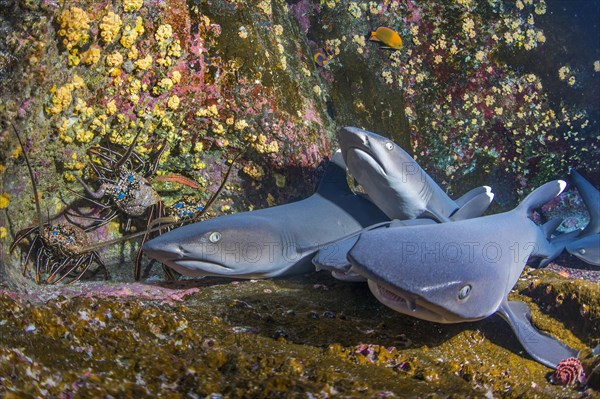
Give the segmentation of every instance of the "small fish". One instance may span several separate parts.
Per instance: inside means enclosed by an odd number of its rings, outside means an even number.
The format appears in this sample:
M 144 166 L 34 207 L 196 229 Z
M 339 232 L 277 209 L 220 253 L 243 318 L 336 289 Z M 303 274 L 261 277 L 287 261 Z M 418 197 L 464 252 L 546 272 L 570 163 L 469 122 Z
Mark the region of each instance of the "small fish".
M 315 62 L 318 66 L 323 67 L 327 65 L 329 61 L 329 57 L 322 52 L 321 51 L 317 51 L 314 55 L 313 58 Z
M 386 47 L 396 50 L 402 49 L 403 45 L 402 39 L 399 34 L 395 31 L 389 28 L 381 26 L 377 30 L 371 33 L 369 40 L 382 42 Z

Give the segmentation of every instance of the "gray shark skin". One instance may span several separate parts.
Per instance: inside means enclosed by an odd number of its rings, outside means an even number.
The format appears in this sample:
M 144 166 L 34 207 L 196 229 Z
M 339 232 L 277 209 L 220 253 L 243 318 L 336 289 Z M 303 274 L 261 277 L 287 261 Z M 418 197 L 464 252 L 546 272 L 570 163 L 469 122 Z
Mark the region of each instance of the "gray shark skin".
M 561 254 L 565 250 L 566 246 L 577 238 L 582 230 L 578 229 L 567 233 L 558 234 L 553 236 L 553 234 L 562 223 L 564 219 L 556 218 L 547 222 L 543 225 L 541 227 L 546 233 L 549 240 L 556 250 L 553 256 L 549 256 L 539 260 L 538 267 L 542 268 L 547 266 Z
M 384 304 L 401 313 L 426 320 L 442 323 L 454 323 L 480 320 L 497 312 L 508 322 L 523 346 L 534 359 L 550 367 L 555 367 L 564 358 L 576 355 L 577 351 L 540 332 L 531 325 L 528 314 L 520 305 L 508 302 L 507 295 L 516 283 L 529 257 L 554 257 L 557 250 L 548 240 L 548 233 L 556 224 L 552 223 L 545 229 L 531 221 L 531 211 L 559 195 L 567 184 L 563 181 L 552 181 L 540 187 L 527 196 L 518 207 L 509 212 L 472 219 L 432 225 L 393 227 L 364 232 L 347 256 L 352 264 L 351 270 L 367 278 L 372 292 Z
M 412 219 L 403 221 L 395 220 L 389 222 L 385 222 L 369 227 L 340 240 L 321 247 L 312 260 L 317 270 L 326 270 L 331 271 L 333 277 L 341 281 L 356 282 L 366 282 L 367 279 L 357 274 L 350 271 L 351 265 L 347 258 L 348 253 L 358 240 L 361 233 L 375 229 L 397 226 L 422 225 L 427 224 L 436 224 L 437 222 L 431 219 Z
M 571 170 L 571 178 L 585 204 L 590 215 L 590 220 L 588 224 L 581 233 L 579 237 L 585 237 L 591 235 L 600 233 L 600 191 L 594 187 L 591 183 L 584 178 L 577 172 L 575 170 Z
M 433 218 L 441 222 L 471 218 L 483 214 L 491 202 L 493 196 L 489 187 L 480 187 L 472 190 L 456 201 L 452 200 L 414 160 L 410 155 L 399 146 L 383 136 L 355 127 L 344 127 L 337 133 L 344 159 L 352 175 L 364 188 L 370 198 L 389 218 L 402 220 L 423 217 Z
M 161 262 L 186 276 L 223 276 L 239 278 L 265 278 L 310 271 L 312 267 L 311 259 L 319 247 L 361 230 L 366 227 L 389 219 L 378 208 L 365 198 L 352 193 L 346 182 L 346 170 L 341 155 L 338 151 L 332 159 L 315 194 L 301 201 L 259 210 L 223 216 L 180 227 L 147 242 L 142 248 L 146 255 Z
M 585 262 L 596 266 L 600 266 L 600 191 L 578 173 L 574 169 L 571 172 L 571 178 L 585 204 L 590 215 L 590 221 L 577 237 L 577 239 L 567 242 L 565 248 L 568 252 Z
M 569 253 L 589 264 L 596 266 L 600 266 L 600 234 L 595 234 L 580 238 L 566 245 L 566 249 Z

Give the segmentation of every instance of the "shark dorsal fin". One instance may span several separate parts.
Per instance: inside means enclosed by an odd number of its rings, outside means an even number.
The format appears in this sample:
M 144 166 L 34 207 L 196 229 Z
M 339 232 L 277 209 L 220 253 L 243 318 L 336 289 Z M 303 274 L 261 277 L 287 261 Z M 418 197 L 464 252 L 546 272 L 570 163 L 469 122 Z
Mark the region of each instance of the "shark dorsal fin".
M 555 180 L 546 183 L 533 191 L 515 208 L 515 211 L 526 214 L 527 217 L 531 217 L 533 210 L 537 209 L 559 195 L 566 187 L 566 182 L 562 180 Z
M 324 196 L 328 194 L 353 194 L 348 184 L 346 174 L 346 166 L 340 150 L 338 150 L 333 155 L 321 180 L 316 192 Z

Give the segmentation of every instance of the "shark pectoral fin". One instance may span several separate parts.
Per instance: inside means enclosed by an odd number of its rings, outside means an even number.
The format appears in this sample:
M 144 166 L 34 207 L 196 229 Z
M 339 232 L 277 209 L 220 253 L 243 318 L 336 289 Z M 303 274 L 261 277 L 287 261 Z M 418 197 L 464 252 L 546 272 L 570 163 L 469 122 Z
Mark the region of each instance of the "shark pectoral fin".
M 558 340 L 540 331 L 531 324 L 531 313 L 529 307 L 522 302 L 504 300 L 498 310 L 499 315 L 508 323 L 523 347 L 532 358 L 548 367 L 555 368 L 561 360 L 571 357 L 577 357 L 579 351 L 570 347 Z
M 492 194 L 492 192 L 491 187 L 487 186 L 481 186 L 473 189 L 469 191 L 457 199 L 456 198 L 455 202 L 458 206 L 462 208 L 465 204 L 475 197 L 482 194 L 486 194 L 487 193 Z
M 548 241 L 539 243 L 535 251 L 534 255 L 541 258 L 538 267 L 545 267 L 562 253 L 565 247 L 566 241 L 562 243 L 558 240 L 551 239 L 552 235 L 561 224 L 563 220 L 560 218 L 554 218 L 540 226 L 540 228 Z
M 367 278 L 364 277 L 356 273 L 350 271 L 345 273 L 341 273 L 334 271 L 330 272 L 334 278 L 341 281 L 350 282 L 368 282 Z
M 319 249 L 319 250 L 312 260 L 313 263 L 318 270 L 327 270 L 338 273 L 345 273 L 349 271 L 351 264 L 347 259 L 347 255 L 350 250 L 358 240 L 359 236 L 357 233 L 357 235 L 331 243 L 327 244 Z
M 491 203 L 494 197 L 494 194 L 490 192 L 483 192 L 477 195 L 476 195 L 469 200 L 465 203 L 457 210 L 453 213 L 450 219 L 455 221 L 460 220 L 464 220 L 473 218 L 481 216 L 487 209 Z
M 346 177 L 346 165 L 340 150 L 338 150 L 333 155 L 317 188 L 317 192 L 325 197 L 348 195 L 352 194 L 352 192 L 348 185 Z

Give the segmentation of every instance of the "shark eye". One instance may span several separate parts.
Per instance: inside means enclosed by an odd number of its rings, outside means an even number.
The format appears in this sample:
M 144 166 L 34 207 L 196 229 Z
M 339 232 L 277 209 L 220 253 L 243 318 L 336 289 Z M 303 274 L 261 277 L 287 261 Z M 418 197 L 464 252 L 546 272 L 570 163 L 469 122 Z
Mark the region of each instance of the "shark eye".
M 209 237 L 209 241 L 213 243 L 214 243 L 218 242 L 221 238 L 222 237 L 221 233 L 217 232 L 212 232 Z
M 471 286 L 469 285 L 464 285 L 460 290 L 458 296 L 459 300 L 463 300 L 467 298 L 469 295 L 471 290 Z
M 586 252 L 587 251 L 583 248 L 580 248 L 578 252 L 582 255 L 584 255 Z
M 395 145 L 391 142 L 386 142 L 385 147 L 386 149 L 390 151 L 393 150 L 394 146 Z

